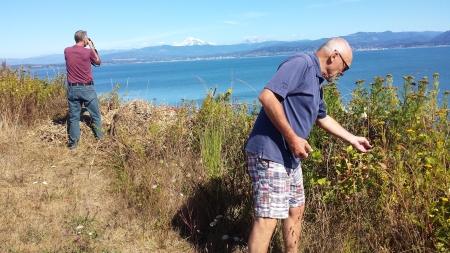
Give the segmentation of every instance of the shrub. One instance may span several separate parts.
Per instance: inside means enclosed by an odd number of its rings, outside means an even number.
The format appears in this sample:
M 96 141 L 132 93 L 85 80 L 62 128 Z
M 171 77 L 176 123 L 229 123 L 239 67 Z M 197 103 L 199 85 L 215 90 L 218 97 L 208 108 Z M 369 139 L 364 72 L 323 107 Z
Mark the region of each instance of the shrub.
M 66 91 L 63 85 L 65 78 L 64 73 L 55 74 L 52 79 L 48 77 L 41 79 L 37 76 L 32 76 L 30 72 L 23 67 L 13 70 L 3 62 L 0 68 L 0 109 L 5 119 L 9 119 L 20 124 L 24 124 L 29 125 L 34 124 L 37 119 L 50 119 L 58 120 L 64 118 L 67 113 L 67 108 Z
M 319 241 L 328 240 L 336 235 L 353 236 L 352 240 L 339 239 L 343 248 L 349 248 L 353 251 L 369 252 L 385 249 L 390 252 L 413 250 L 417 252 L 442 251 L 450 250 L 448 239 L 450 235 L 450 212 L 448 200 L 450 196 L 449 151 L 449 127 L 448 92 L 444 92 L 443 100 L 437 100 L 438 88 L 438 75 L 434 74 L 433 85 L 430 89 L 427 77 L 415 83 L 412 76 L 404 76 L 404 88 L 399 92 L 392 84 L 392 76 L 388 75 L 386 79 L 378 77 L 370 86 L 370 90 L 365 89 L 363 80 L 357 82 L 357 87 L 350 102 L 345 106 L 340 105 L 340 98 L 333 83 L 325 91 L 328 113 L 335 117 L 343 126 L 356 134 L 368 137 L 375 149 L 369 154 L 357 154 L 351 147 L 331 137 L 325 137 L 320 129 L 315 128 L 311 134 L 313 145 L 326 152 L 321 155 L 320 162 L 308 160 L 304 163 L 308 169 L 305 180 L 311 201 L 311 208 L 306 216 L 306 222 L 325 226 L 328 230 Z M 330 210 L 323 220 L 317 219 L 317 214 L 326 212 Z

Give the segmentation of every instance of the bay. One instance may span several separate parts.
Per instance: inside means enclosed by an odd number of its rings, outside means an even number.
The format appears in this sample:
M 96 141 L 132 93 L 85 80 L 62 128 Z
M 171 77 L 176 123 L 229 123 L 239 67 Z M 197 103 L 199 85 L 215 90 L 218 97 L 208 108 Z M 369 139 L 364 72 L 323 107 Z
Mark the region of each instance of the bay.
M 176 106 L 186 100 L 192 100 L 199 104 L 205 97 L 209 90 L 214 89 L 218 92 L 225 93 L 228 89 L 232 90 L 233 100 L 240 102 L 246 101 L 251 103 L 256 100 L 259 94 L 275 72 L 279 64 L 289 56 L 272 56 L 268 57 L 240 58 L 168 62 L 138 63 L 133 64 L 103 65 L 97 68 L 93 68 L 94 81 L 98 94 L 112 91 L 116 84 L 120 83 L 119 95 L 124 95 L 124 101 L 135 99 L 144 99 L 156 104 L 166 104 Z M 414 76 L 416 81 L 426 76 L 432 84 L 434 72 L 439 74 L 439 84 L 440 92 L 438 97 L 443 98 L 442 92 L 450 89 L 450 57 L 450 47 L 423 47 L 421 48 L 389 49 L 383 50 L 355 51 L 351 69 L 338 79 L 338 88 L 344 101 L 351 99 L 351 93 L 356 87 L 356 80 L 366 80 L 365 84 L 368 88 L 377 76 L 385 78 L 388 74 L 393 74 L 394 86 L 403 88 L 403 76 Z M 40 76 L 51 75 L 61 69 L 31 69 Z

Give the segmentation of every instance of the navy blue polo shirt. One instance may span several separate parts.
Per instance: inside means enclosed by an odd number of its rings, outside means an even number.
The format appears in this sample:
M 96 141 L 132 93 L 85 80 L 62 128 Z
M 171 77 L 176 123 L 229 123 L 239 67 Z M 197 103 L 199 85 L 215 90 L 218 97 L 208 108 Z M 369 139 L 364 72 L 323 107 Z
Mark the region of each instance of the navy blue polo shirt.
M 326 117 L 326 109 L 323 98 L 322 82 L 324 81 L 320 67 L 320 64 L 316 53 L 310 54 L 296 54 L 290 57 L 280 64 L 277 71 L 265 87 L 278 95 L 282 98 L 281 102 L 288 121 L 296 134 L 302 138 L 307 139 L 310 132 L 315 121 Z M 270 120 L 265 112 L 263 106 L 256 120 L 253 128 L 245 147 L 246 151 L 268 160 L 283 164 L 285 167 L 294 168 L 299 165 L 300 159 L 295 157 L 291 152 L 285 139 Z

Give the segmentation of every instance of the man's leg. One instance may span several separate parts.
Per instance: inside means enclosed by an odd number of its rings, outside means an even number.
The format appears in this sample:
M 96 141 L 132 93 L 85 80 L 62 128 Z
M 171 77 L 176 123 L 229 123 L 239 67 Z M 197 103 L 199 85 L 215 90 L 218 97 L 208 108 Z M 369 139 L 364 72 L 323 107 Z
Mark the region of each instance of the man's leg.
M 79 124 L 81 111 L 81 103 L 77 98 L 77 91 L 76 89 L 72 89 L 72 87 L 69 87 L 67 91 L 67 95 L 69 111 L 69 148 L 75 148 L 80 137 L 80 128 Z
M 101 116 L 97 94 L 93 86 L 89 86 L 85 88 L 84 100 L 85 98 L 85 106 L 89 113 L 91 117 L 93 125 L 93 129 L 97 138 L 101 138 L 104 134 L 104 131 L 102 125 Z
M 277 219 L 267 218 L 255 217 L 255 219 L 248 243 L 249 253 L 263 253 L 268 251 L 269 246 L 271 238 L 277 224 Z
M 276 227 L 278 219 L 286 219 L 289 215 L 289 206 L 291 181 L 284 165 L 271 161 L 263 159 L 248 152 L 248 164 L 250 177 L 253 186 L 255 215 L 255 219 L 249 239 L 249 252 L 267 252 L 269 247 L 272 235 Z
M 288 182 L 290 190 L 290 197 L 289 201 L 290 205 L 288 218 L 284 220 L 283 227 L 283 233 L 285 249 L 285 252 L 297 252 L 300 238 L 301 231 L 302 219 L 305 208 L 305 201 L 302 170 L 300 164 L 296 169 L 288 168 L 287 167 L 289 178 Z
M 297 251 L 299 243 L 300 237 L 301 232 L 302 218 L 304 212 L 305 204 L 301 205 L 301 206 L 289 209 L 289 217 L 284 220 L 283 227 L 283 233 L 285 248 L 285 252 L 293 253 Z

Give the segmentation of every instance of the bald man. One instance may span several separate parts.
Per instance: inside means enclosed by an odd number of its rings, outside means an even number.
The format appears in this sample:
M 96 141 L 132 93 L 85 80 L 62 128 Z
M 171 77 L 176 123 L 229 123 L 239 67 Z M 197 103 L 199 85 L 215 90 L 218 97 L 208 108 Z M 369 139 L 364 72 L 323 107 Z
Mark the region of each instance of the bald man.
M 338 76 L 342 76 L 350 68 L 353 58 L 352 51 L 347 41 L 341 38 L 332 38 L 323 44 L 315 53 L 307 54 L 296 54 L 290 57 L 280 64 L 277 71 L 265 87 L 259 97 L 262 107 L 245 147 L 248 157 L 248 168 L 253 187 L 255 218 L 249 239 L 249 252 L 267 252 L 272 234 L 276 226 L 278 219 L 283 219 L 283 229 L 285 252 L 297 252 L 305 203 L 301 163 L 300 159 L 306 159 L 309 152 L 313 151 L 307 140 L 309 134 L 314 123 L 329 133 L 349 142 L 352 146 L 361 152 L 368 152 L 371 147 L 366 138 L 353 135 L 327 114 L 323 97 L 322 84 L 324 80 L 331 82 Z

